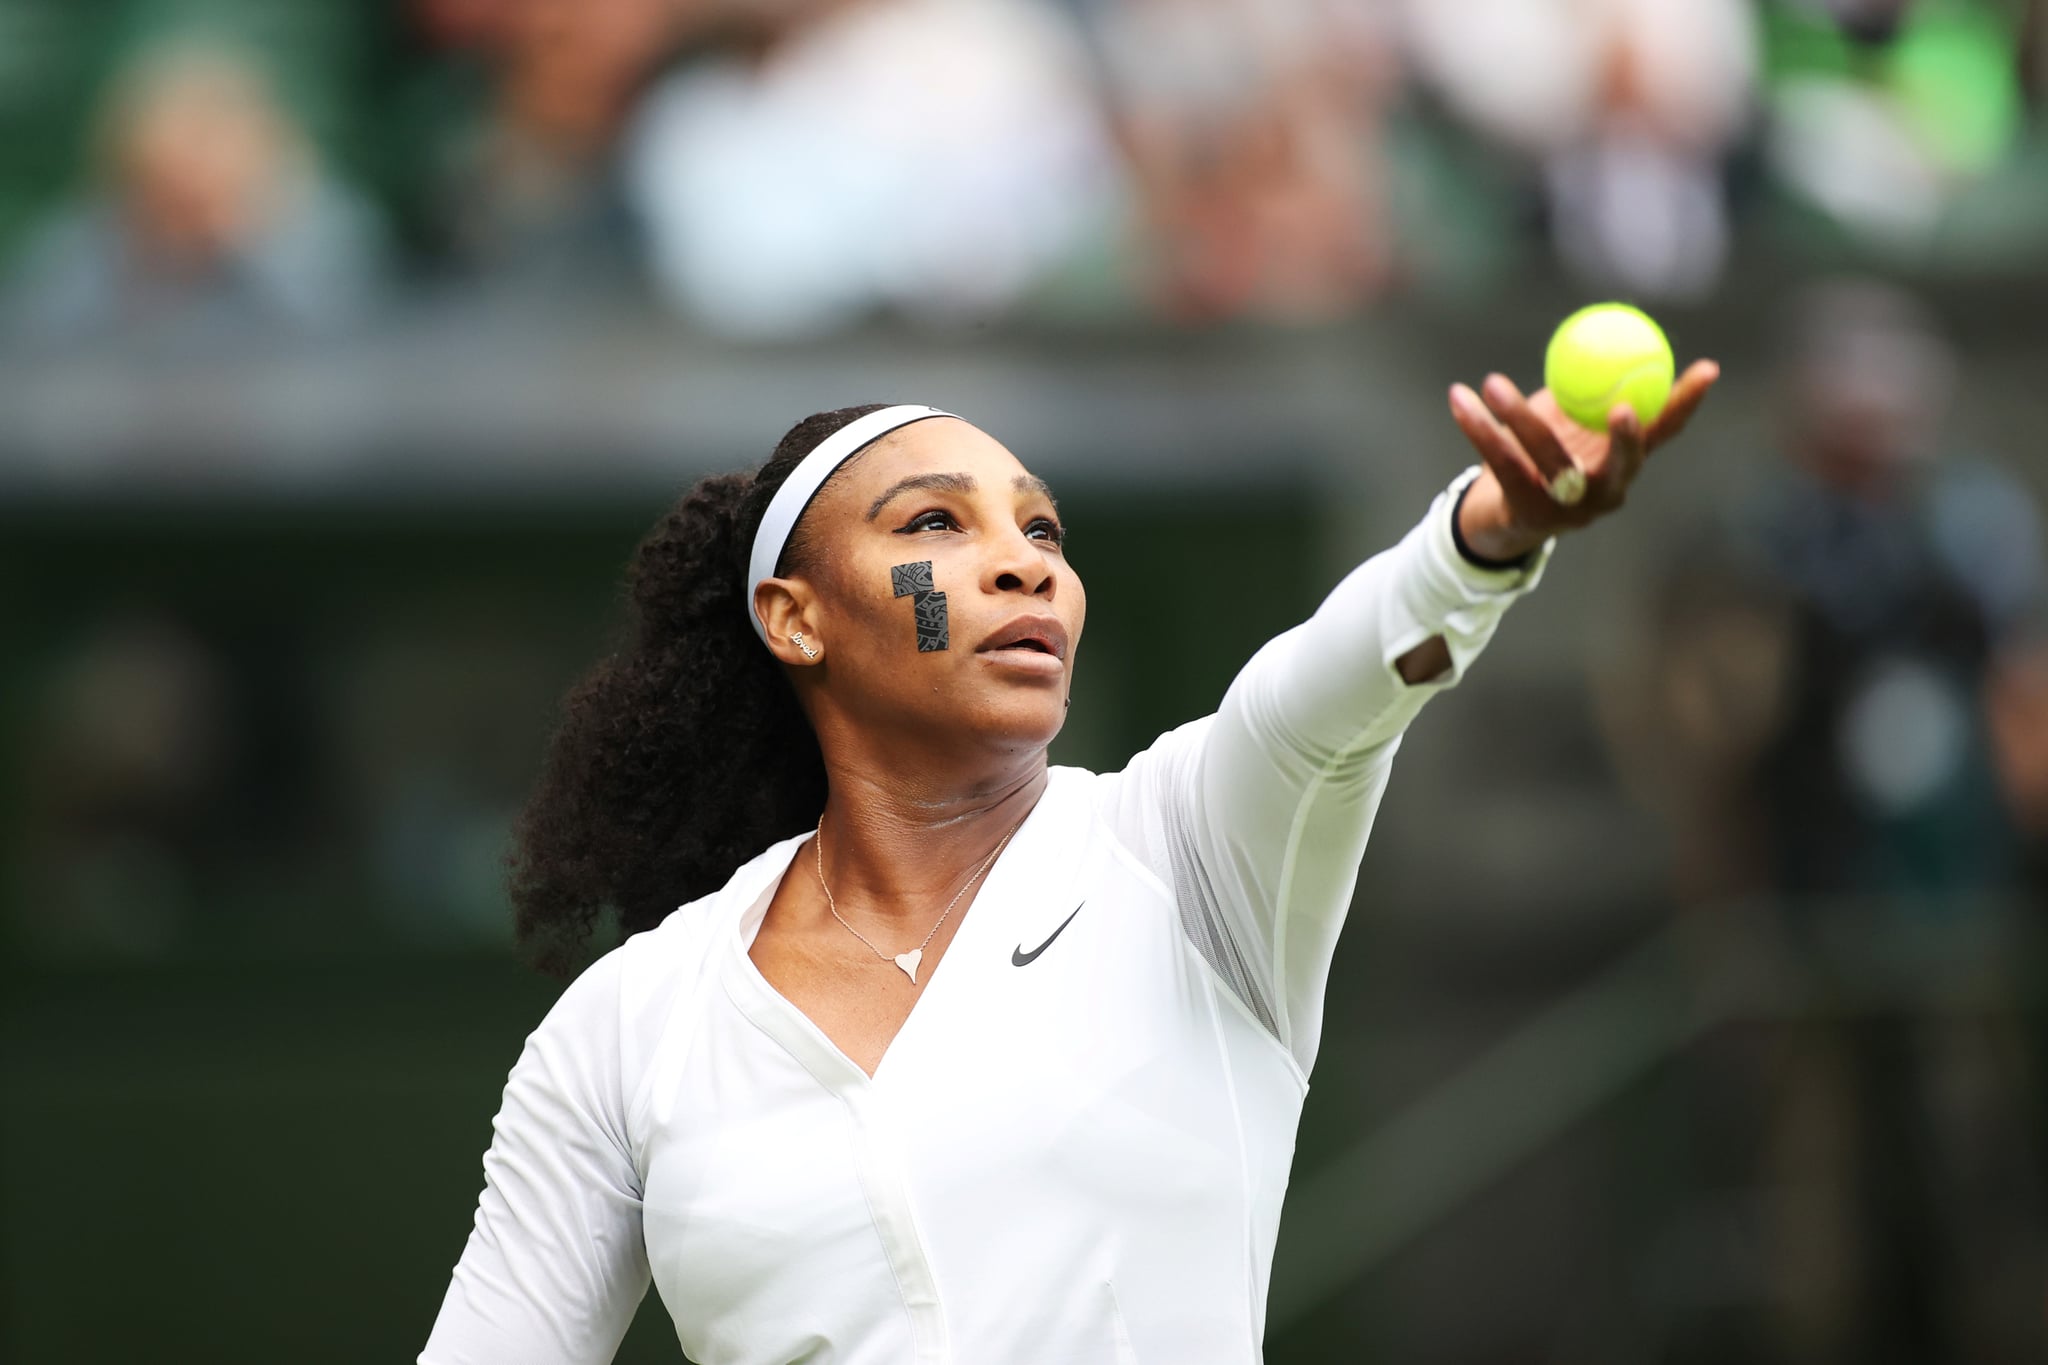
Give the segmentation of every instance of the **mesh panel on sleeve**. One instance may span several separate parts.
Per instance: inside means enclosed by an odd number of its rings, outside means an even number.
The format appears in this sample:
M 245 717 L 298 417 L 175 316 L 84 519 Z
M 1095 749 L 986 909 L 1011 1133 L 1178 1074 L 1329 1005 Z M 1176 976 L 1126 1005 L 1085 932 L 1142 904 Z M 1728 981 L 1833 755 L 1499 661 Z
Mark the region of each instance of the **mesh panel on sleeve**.
M 1192 834 L 1177 809 L 1170 807 L 1163 814 L 1177 906 L 1183 929 L 1196 949 L 1266 1029 L 1284 1043 L 1277 1021 L 1276 1003 L 1271 997 L 1271 986 L 1251 967 L 1220 911 L 1220 903 L 1197 856 Z

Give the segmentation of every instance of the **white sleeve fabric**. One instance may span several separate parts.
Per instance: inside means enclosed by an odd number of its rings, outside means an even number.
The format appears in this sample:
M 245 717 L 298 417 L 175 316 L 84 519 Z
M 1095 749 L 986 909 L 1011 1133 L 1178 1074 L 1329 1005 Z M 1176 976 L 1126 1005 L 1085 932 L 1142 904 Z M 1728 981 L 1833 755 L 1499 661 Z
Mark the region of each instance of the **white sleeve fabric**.
M 1164 735 L 1106 783 L 1102 810 L 1121 836 L 1172 887 L 1185 931 L 1232 991 L 1308 1072 L 1317 1052 L 1328 971 L 1368 836 L 1403 731 L 1430 698 L 1455 684 L 1488 642 L 1509 604 L 1538 583 L 1556 542 L 1547 541 L 1524 567 L 1492 571 L 1465 560 L 1453 541 L 1451 520 L 1460 492 L 1480 472 L 1474 466 L 1437 497 L 1424 519 L 1399 542 L 1346 575 L 1310 619 L 1267 642 L 1239 673 L 1216 712 Z M 1418 645 L 1440 635 L 1448 648 L 1450 668 L 1434 680 L 1410 686 L 1396 672 L 1396 660 Z
M 486 1178 L 471 1232 L 418 1365 L 601 1365 L 612 1360 L 651 1281 L 642 1230 L 642 1181 L 626 1137 L 620 992 L 623 951 L 613 951 L 590 966 L 567 988 L 529 1038 L 507 1081 L 483 1164 Z

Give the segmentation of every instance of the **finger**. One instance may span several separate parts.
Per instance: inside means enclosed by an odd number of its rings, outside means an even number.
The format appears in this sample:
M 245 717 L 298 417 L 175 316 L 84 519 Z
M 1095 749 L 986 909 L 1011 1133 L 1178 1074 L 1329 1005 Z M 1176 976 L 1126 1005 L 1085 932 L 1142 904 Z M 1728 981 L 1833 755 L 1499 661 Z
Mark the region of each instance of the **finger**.
M 1684 372 L 1657 423 L 1652 427 L 1649 443 L 1653 446 L 1669 439 L 1682 431 L 1720 376 L 1720 367 L 1710 359 L 1695 362 Z
M 1719 378 L 1721 371 L 1717 362 L 1702 359 L 1689 366 L 1679 380 L 1662 413 L 1646 435 L 1645 452 L 1653 451 L 1678 435 L 1685 427 Z
M 1574 467 L 1575 462 L 1562 445 L 1553 429 L 1506 376 L 1496 373 L 1487 378 L 1481 392 L 1491 413 L 1506 424 L 1542 475 L 1546 486 L 1554 486 L 1559 477 Z
M 1591 498 L 1602 507 L 1611 508 L 1621 505 L 1646 456 L 1643 428 L 1640 419 L 1631 405 L 1624 403 L 1617 405 L 1609 415 L 1607 446 L 1597 469 L 1589 474 Z
M 1510 433 L 1502 427 L 1471 388 L 1461 383 L 1450 386 L 1450 407 L 1455 422 L 1502 486 L 1502 491 L 1518 514 L 1540 514 L 1546 506 L 1553 515 L 1557 510 L 1551 500 L 1545 477 Z

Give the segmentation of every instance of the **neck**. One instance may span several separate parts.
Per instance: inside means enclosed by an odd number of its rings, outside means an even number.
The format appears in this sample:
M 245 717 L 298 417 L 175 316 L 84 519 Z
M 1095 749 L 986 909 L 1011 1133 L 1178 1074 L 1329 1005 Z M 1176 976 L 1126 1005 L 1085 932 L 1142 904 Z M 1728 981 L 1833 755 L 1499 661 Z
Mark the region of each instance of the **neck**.
M 970 878 L 1002 840 L 1036 804 L 1048 781 L 1042 749 L 1027 763 L 981 783 L 949 789 L 933 788 L 873 769 L 845 769 L 827 762 L 829 794 L 823 820 L 823 872 L 842 915 L 856 909 L 865 918 L 922 926 Z

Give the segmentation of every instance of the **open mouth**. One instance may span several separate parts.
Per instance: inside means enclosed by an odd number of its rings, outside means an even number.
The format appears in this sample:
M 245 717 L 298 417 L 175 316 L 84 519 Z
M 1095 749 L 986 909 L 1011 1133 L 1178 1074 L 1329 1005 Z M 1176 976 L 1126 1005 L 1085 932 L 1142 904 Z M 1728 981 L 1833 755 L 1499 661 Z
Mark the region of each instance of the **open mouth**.
M 991 633 L 980 647 L 981 651 L 990 653 L 1015 651 L 1043 655 L 1063 662 L 1068 646 L 1068 635 L 1062 623 L 1047 614 L 1015 617 L 1005 626 Z

